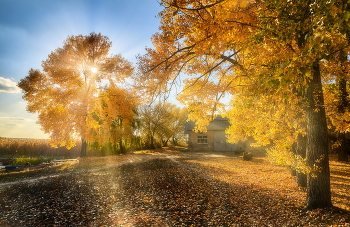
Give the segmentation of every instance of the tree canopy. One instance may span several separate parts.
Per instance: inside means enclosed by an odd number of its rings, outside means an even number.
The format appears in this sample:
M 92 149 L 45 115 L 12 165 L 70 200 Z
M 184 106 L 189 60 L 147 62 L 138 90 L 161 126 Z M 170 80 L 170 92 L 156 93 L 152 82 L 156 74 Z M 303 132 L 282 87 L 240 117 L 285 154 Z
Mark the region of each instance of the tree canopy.
M 204 131 L 210 120 L 210 115 L 226 113 L 232 124 L 238 115 L 245 118 L 244 125 L 231 127 L 229 140 L 234 141 L 236 133 L 244 136 L 253 135 L 260 145 L 274 140 L 281 149 L 275 149 L 278 155 L 285 155 L 300 134 L 307 136 L 306 155 L 306 162 L 309 167 L 308 178 L 307 209 L 331 206 L 329 177 L 327 125 L 322 86 L 322 64 L 327 61 L 336 60 L 339 53 L 348 51 L 350 6 L 348 2 L 340 0 L 322 1 L 278 1 L 214 0 L 202 1 L 162 0 L 163 10 L 158 14 L 161 20 L 160 31 L 152 36 L 153 48 L 146 48 L 147 54 L 138 57 L 138 73 L 135 79 L 140 89 L 153 96 L 160 92 L 165 92 L 180 81 L 184 83 L 184 89 L 178 98 L 181 103 L 189 106 L 189 119 L 197 121 L 197 130 Z M 231 95 L 232 101 L 228 111 L 220 101 L 227 94 Z
M 174 145 L 183 138 L 186 119 L 187 117 L 187 109 L 178 107 L 171 103 L 167 103 L 159 102 L 142 106 L 140 109 L 141 133 L 143 140 L 144 145 L 149 148 L 154 148 L 158 146 L 166 146 L 169 141 L 172 141 Z
M 87 135 L 92 123 L 91 115 L 96 109 L 100 102 L 99 96 L 106 86 L 112 89 L 134 73 L 132 64 L 120 55 L 110 55 L 111 42 L 107 37 L 100 34 L 92 33 L 89 35 L 69 36 L 64 43 L 62 47 L 58 48 L 50 54 L 46 60 L 42 62 L 43 71 L 31 69 L 28 76 L 21 80 L 18 85 L 24 93 L 23 98 L 28 102 L 27 111 L 40 114 L 38 122 L 46 133 L 50 134 L 52 144 L 69 147 L 74 146 L 77 137 L 82 138 L 82 156 L 86 155 L 86 139 L 91 139 Z M 129 108 L 129 104 L 125 105 L 122 104 L 117 107 L 122 111 L 123 108 Z M 110 114 L 116 110 L 109 109 Z
M 127 140 L 132 140 L 134 136 L 133 132 L 136 127 L 137 116 L 136 112 L 137 106 L 137 98 L 125 90 L 117 87 L 112 83 L 108 88 L 100 93 L 98 98 L 99 103 L 96 104 L 91 112 L 87 117 L 88 127 L 86 138 L 88 142 L 94 141 L 94 147 L 98 149 L 112 150 L 112 153 L 123 153 L 127 150 L 125 150 L 124 142 Z

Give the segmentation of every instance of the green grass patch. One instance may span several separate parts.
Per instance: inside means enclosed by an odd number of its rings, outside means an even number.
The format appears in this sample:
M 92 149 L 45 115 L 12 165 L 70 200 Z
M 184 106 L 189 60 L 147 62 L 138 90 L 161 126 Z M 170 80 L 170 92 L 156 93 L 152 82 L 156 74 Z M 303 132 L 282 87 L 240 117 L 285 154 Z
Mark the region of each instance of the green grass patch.
M 53 157 L 42 157 L 44 156 L 36 157 L 29 157 L 21 156 L 23 157 L 16 158 L 12 163 L 12 165 L 38 165 L 42 163 L 50 163 L 53 159 Z

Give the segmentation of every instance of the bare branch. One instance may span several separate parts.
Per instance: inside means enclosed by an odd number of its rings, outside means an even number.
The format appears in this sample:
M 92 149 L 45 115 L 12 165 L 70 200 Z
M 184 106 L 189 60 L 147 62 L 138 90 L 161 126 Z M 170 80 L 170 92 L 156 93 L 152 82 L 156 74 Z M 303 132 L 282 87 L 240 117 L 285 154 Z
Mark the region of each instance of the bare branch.
M 182 48 L 176 51 L 168 57 L 159 63 L 149 69 L 146 73 L 148 73 L 159 67 L 161 65 L 166 62 L 178 53 L 182 52 L 182 51 L 191 49 L 196 46 L 196 43 L 194 44 L 193 45 Z
M 237 21 L 232 20 L 228 20 L 224 22 L 231 23 L 236 23 L 241 25 L 255 28 L 260 28 L 256 26 L 251 24 L 252 23 L 245 23 Z
M 240 67 L 242 71 L 243 69 L 244 71 L 244 67 L 235 60 L 231 58 L 232 56 L 236 55 L 239 51 L 229 56 L 221 55 L 220 54 L 220 58 L 224 59 L 224 60 L 229 62 L 233 64 L 234 65 L 236 65 Z
M 242 68 L 244 67 L 242 66 L 236 61 L 230 58 L 233 56 L 237 54 L 239 52 L 236 52 L 231 55 L 227 57 L 228 56 L 221 55 L 222 60 L 213 67 L 208 70 L 196 79 L 192 84 L 188 86 L 184 89 L 183 90 L 182 92 L 193 86 L 202 78 L 208 74 L 211 74 L 214 69 L 215 69 L 225 62 L 228 61 L 232 63 L 233 61 L 236 62 L 234 65 L 237 65 L 241 67 Z
M 187 8 L 178 6 L 176 1 L 175 1 L 171 4 L 168 5 L 174 7 L 175 7 L 175 8 L 183 10 L 192 11 L 203 10 L 204 8 L 204 10 L 208 8 L 210 8 L 223 2 L 227 0 L 219 0 L 215 2 L 214 3 L 203 6 L 201 3 L 202 6 L 198 8 Z

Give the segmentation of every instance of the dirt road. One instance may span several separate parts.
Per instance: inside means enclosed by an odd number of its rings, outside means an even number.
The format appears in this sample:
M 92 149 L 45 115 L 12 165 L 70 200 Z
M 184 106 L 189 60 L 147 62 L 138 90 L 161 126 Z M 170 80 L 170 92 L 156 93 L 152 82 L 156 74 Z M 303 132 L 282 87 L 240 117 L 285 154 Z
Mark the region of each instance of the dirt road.
M 235 212 L 231 201 L 234 197 L 226 190 L 218 190 L 226 186 L 210 180 L 211 178 L 178 161 L 176 156 L 160 154 L 162 155 L 147 156 L 132 159 L 102 168 L 97 168 L 86 171 L 36 178 L 1 184 L 0 215 L 0 224 L 8 226 L 29 226 L 66 225 L 100 226 L 98 225 L 133 226 L 157 225 L 164 226 L 187 225 L 197 223 L 208 225 L 222 222 Z
M 182 154 L 164 153 L 159 155 L 139 156 L 109 166 L 38 179 L 7 184 L 0 188 L 0 226 L 147 226 L 284 226 L 312 226 L 313 220 L 323 224 L 336 223 L 340 219 L 342 224 L 350 221 L 340 216 L 335 216 L 331 213 L 318 213 L 319 217 L 312 212 L 305 214 L 300 212 L 301 207 L 292 194 L 278 194 L 274 188 L 257 189 L 253 184 L 240 184 L 219 180 L 219 174 L 229 174 L 235 179 L 235 174 L 222 172 L 216 167 L 205 168 L 195 162 L 201 159 L 210 160 L 221 159 L 225 156 L 214 154 Z M 235 157 L 225 157 L 225 160 L 231 159 Z M 257 163 L 259 167 L 265 165 Z

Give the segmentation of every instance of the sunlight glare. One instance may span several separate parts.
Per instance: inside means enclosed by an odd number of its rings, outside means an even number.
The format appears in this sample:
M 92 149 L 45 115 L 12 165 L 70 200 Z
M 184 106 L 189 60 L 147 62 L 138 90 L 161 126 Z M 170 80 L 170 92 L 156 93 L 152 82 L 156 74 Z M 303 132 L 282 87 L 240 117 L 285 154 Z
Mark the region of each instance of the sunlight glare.
M 95 73 L 97 72 L 97 68 L 93 67 L 92 66 L 91 70 L 94 74 Z

